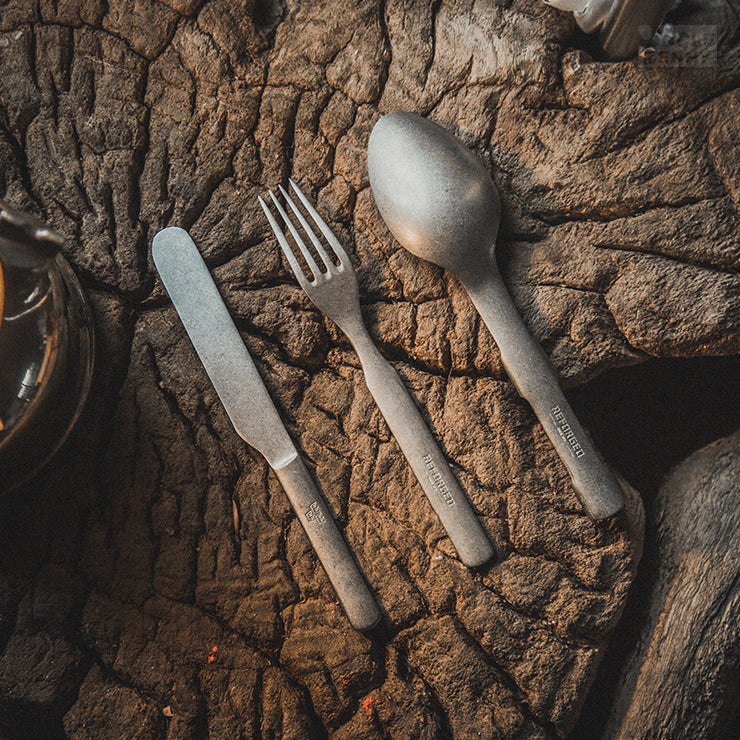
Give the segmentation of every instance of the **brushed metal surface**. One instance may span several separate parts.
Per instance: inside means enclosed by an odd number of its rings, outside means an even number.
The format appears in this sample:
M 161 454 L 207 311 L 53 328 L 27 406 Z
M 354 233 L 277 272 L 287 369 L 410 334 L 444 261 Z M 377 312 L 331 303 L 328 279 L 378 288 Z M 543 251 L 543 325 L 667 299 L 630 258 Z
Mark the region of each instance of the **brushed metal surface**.
M 196 246 L 186 230 L 169 226 L 155 236 L 152 245 L 152 257 L 166 289 L 196 351 L 223 405 L 238 434 L 247 442 L 262 453 L 273 468 L 280 467 L 297 456 L 297 451 L 283 423 L 250 355 Z

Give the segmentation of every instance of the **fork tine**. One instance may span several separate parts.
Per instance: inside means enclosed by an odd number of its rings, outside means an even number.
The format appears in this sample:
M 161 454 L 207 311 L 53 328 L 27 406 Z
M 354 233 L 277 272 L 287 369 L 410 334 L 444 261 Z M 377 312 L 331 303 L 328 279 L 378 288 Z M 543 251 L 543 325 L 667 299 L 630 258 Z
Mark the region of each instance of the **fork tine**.
M 308 282 L 308 279 L 295 256 L 283 231 L 279 225 L 262 197 L 258 195 L 258 200 L 276 237 L 281 248 L 286 257 L 293 272 L 301 285 Z
M 316 263 L 307 246 L 298 232 L 290 218 L 272 191 L 268 192 L 275 206 L 289 230 L 300 250 L 313 275 L 314 280 L 318 279 L 320 271 Z M 285 245 L 292 253 L 292 251 L 286 238 Z
M 315 232 L 308 223 L 303 215 L 282 185 L 279 185 L 278 187 L 286 202 L 297 218 L 305 232 L 308 236 L 327 269 L 330 270 L 335 267 L 333 262 L 322 245 Z
M 340 263 L 352 265 L 349 258 L 336 237 L 330 228 L 300 189 L 293 179 L 289 177 L 289 183 L 305 208 L 329 243 L 339 259 Z

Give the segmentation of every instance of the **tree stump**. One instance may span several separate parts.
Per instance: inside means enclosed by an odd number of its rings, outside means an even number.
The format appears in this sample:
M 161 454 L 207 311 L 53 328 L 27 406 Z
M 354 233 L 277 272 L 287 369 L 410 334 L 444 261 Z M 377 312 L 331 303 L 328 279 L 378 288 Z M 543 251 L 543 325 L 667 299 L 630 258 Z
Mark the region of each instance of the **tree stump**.
M 740 660 L 738 570 L 740 550 L 737 540 L 740 511 L 740 432 L 700 450 L 672 471 L 665 481 L 656 502 L 659 556 L 650 616 L 638 646 L 628 661 L 607 727 L 606 737 L 631 738 L 728 737 L 725 726 L 734 713 L 738 687 L 737 670 Z
M 588 55 L 571 17 L 537 2 L 228 2 L 224 0 L 80 0 L 63 3 L 3 0 L 0 11 L 0 198 L 43 217 L 67 238 L 65 254 L 85 284 L 96 313 L 98 371 L 85 419 L 52 469 L 3 503 L 0 524 L 0 729 L 19 737 L 120 738 L 382 738 L 563 737 L 573 727 L 632 581 L 642 544 L 642 503 L 628 486 L 625 515 L 599 524 L 588 519 L 543 431 L 504 373 L 495 344 L 456 280 L 395 244 L 373 206 L 365 164 L 367 138 L 379 115 L 398 108 L 434 117 L 462 137 L 488 165 L 501 195 L 504 218 L 497 252 L 502 273 L 527 323 L 568 385 L 582 384 L 607 369 L 659 357 L 730 355 L 740 349 L 738 256 L 740 62 L 732 2 L 707 4 L 720 21 L 718 65 L 703 70 L 601 62 Z M 383 627 L 370 637 L 351 630 L 274 475 L 231 427 L 158 279 L 148 252 L 153 235 L 168 224 L 187 228 L 200 248 L 284 419 L 313 472 L 384 611 Z M 363 310 L 372 333 L 415 397 L 500 554 L 489 568 L 475 573 L 461 565 L 369 395 L 353 351 L 334 325 L 317 312 L 293 281 L 255 199 L 290 176 L 301 183 L 347 248 L 358 273 Z

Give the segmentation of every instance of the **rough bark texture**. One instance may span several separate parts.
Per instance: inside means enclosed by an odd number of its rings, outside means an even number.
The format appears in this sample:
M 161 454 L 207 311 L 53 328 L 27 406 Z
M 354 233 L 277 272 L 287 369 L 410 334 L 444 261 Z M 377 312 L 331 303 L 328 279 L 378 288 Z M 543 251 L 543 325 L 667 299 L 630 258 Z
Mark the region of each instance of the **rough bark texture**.
M 632 490 L 624 517 L 597 525 L 586 517 L 544 433 L 503 372 L 495 345 L 459 285 L 443 271 L 414 259 L 395 244 L 374 209 L 364 166 L 367 138 L 380 113 L 400 108 L 435 117 L 458 133 L 489 164 L 502 197 L 504 220 L 498 253 L 502 272 L 527 322 L 568 384 L 583 383 L 607 368 L 637 363 L 647 356 L 729 355 L 740 347 L 738 259 L 740 64 L 734 3 L 712 3 L 709 11 L 721 20 L 718 65 L 710 69 L 669 69 L 593 61 L 581 50 L 573 19 L 532 0 L 501 2 L 229 2 L 225 0 L 79 0 L 75 2 L 0 2 L 0 197 L 41 215 L 67 236 L 66 254 L 85 284 L 95 308 L 99 343 L 98 374 L 87 417 L 54 468 L 3 506 L 0 536 L 0 725 L 33 737 L 65 733 L 74 738 L 324 737 L 341 738 L 547 737 L 567 734 L 578 715 L 608 637 L 621 613 L 642 545 L 642 508 Z M 386 614 L 378 635 L 364 636 L 350 629 L 273 474 L 232 430 L 154 272 L 148 249 L 153 235 L 166 224 L 187 227 L 201 249 L 293 435 L 309 462 Z M 488 570 L 474 574 L 459 563 L 363 384 L 356 358 L 336 328 L 316 312 L 288 274 L 255 199 L 290 174 L 313 195 L 353 258 L 370 329 L 414 393 L 501 555 Z
M 630 660 L 615 702 L 605 736 L 619 738 L 693 738 L 728 737 L 726 721 L 733 714 L 737 693 L 737 671 L 740 664 L 740 591 L 738 581 L 740 554 L 737 533 L 740 528 L 740 432 L 699 451 L 671 472 L 665 481 L 656 502 L 658 534 L 659 569 L 656 575 L 650 615 L 639 645 Z

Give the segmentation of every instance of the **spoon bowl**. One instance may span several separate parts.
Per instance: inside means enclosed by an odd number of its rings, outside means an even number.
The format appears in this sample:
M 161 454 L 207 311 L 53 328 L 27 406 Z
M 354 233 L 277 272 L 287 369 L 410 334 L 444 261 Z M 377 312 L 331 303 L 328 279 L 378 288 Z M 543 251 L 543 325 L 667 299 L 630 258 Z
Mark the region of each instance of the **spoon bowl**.
M 597 520 L 611 516 L 623 507 L 623 494 L 616 480 L 600 459 L 560 389 L 555 371 L 540 346 L 532 337 L 517 310 L 500 276 L 495 259 L 495 244 L 500 218 L 500 203 L 496 189 L 487 171 L 469 149 L 442 127 L 417 115 L 406 113 L 391 113 L 380 119 L 373 128 L 368 147 L 368 169 L 371 188 L 380 214 L 399 243 L 415 255 L 449 270 L 462 282 L 498 345 L 504 367 L 520 394 L 528 400 L 569 472 L 577 495 L 590 515 Z
M 495 186 L 479 159 L 441 126 L 414 114 L 396 112 L 383 116 L 374 127 L 368 144 L 368 168 L 373 195 L 379 210 L 393 235 L 406 249 L 417 256 L 458 274 L 472 264 L 495 264 L 494 250 L 500 217 L 500 202 Z

